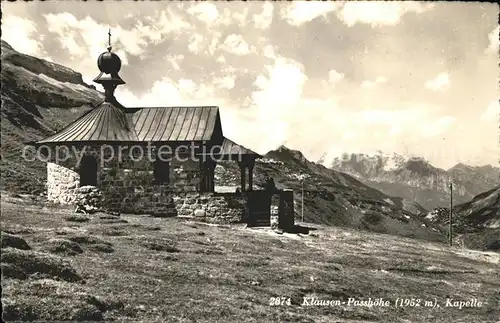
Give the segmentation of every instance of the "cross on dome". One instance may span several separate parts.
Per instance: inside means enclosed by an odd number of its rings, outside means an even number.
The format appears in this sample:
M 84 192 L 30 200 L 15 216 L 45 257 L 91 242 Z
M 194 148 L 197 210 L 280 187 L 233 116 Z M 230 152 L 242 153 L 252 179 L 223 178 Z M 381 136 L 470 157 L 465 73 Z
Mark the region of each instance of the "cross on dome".
M 111 32 L 109 28 L 108 35 L 108 48 L 107 48 L 110 53 L 112 48 L 111 43 Z

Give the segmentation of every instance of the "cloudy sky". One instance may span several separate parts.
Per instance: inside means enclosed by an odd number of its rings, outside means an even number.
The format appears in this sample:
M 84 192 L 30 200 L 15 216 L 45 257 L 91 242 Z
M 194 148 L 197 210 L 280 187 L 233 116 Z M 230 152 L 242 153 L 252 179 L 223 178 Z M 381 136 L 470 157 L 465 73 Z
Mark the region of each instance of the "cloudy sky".
M 126 106 L 217 105 L 221 108 L 223 129 L 226 136 L 259 152 L 265 152 L 282 144 L 301 151 L 313 161 L 322 157 L 327 161 L 344 152 L 384 152 L 423 156 L 439 167 L 449 168 L 460 161 L 475 165 L 497 164 L 500 160 L 498 86 L 498 6 L 493 4 L 448 2 L 430 3 L 406 2 L 287 2 L 240 2 L 130 2 L 125 4 L 112 1 L 94 3 L 64 2 L 2 3 L 2 38 L 19 51 L 57 62 L 80 72 L 88 83 L 98 74 L 96 59 L 107 46 L 107 31 L 111 28 L 113 49 L 121 57 L 123 65 L 120 75 L 128 83 L 117 90 L 117 99 Z

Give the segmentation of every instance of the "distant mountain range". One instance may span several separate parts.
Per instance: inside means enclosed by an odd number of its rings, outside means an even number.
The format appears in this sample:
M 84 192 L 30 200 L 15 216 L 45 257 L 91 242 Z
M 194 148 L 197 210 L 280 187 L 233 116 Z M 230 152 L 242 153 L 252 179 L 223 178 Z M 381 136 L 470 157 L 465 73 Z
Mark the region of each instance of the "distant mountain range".
M 348 154 L 335 159 L 330 166 L 330 168 L 353 176 L 367 185 L 377 189 L 391 196 L 395 196 L 418 203 L 428 210 L 440 207 L 449 206 L 450 196 L 449 183 L 453 183 L 455 203 L 459 204 L 467 202 L 477 195 L 500 185 L 500 168 L 489 165 L 477 167 L 469 166 L 461 163 L 447 170 L 436 168 L 423 158 L 406 157 L 398 154 L 384 154 L 380 152 L 374 155 L 358 154 Z

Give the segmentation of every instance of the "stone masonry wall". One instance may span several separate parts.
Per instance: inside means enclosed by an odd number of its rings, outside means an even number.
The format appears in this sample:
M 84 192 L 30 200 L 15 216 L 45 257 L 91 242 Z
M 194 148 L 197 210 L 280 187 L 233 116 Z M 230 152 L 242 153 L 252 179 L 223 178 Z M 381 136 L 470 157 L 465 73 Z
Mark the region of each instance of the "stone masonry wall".
M 246 207 L 246 201 L 243 196 L 227 195 L 221 195 L 210 193 L 199 193 L 200 178 L 201 172 L 199 163 L 192 161 L 179 161 L 175 160 L 170 163 L 170 184 L 153 184 L 153 164 L 147 157 L 140 160 L 132 158 L 133 156 L 123 155 L 121 159 L 110 159 L 109 150 L 105 150 L 103 155 L 99 146 L 91 147 L 87 146 L 84 151 L 85 155 L 90 155 L 96 158 L 98 165 L 97 186 L 102 193 L 101 207 L 105 209 L 124 213 L 151 214 L 155 216 L 173 216 L 177 215 L 190 216 L 203 221 L 215 223 L 233 223 L 246 221 L 247 214 Z M 80 185 L 79 167 L 76 156 L 81 156 L 82 149 L 76 151 L 71 157 L 57 163 L 52 160 L 48 164 L 47 168 L 48 176 L 47 187 L 49 200 L 65 204 L 76 204 L 79 194 L 78 189 Z
M 137 187 L 131 186 L 119 186 L 119 182 L 115 187 L 108 186 L 102 188 L 103 196 L 102 207 L 107 210 L 116 211 L 124 213 L 143 214 L 151 214 L 151 215 L 164 217 L 169 216 L 176 216 L 177 212 L 173 203 L 172 192 L 168 191 L 167 187 L 158 185 L 152 186 L 141 186 Z
M 153 185 L 153 162 L 146 157 L 141 159 L 136 155 L 124 153 L 119 159 L 116 149 L 112 159 L 111 149 L 102 149 L 98 146 L 86 146 L 81 148 L 69 147 L 66 152 L 59 150 L 59 158 L 56 164 L 56 148 L 50 151 L 51 158 L 47 165 L 48 178 L 47 183 L 48 199 L 56 203 L 69 204 L 75 203 L 79 193 L 75 191 L 80 185 L 79 175 L 80 169 L 78 161 L 81 156 L 88 155 L 95 157 L 98 164 L 98 170 L 97 185 L 103 194 L 103 206 L 111 210 L 118 210 L 122 209 L 136 213 L 173 214 L 171 194 L 179 192 L 196 192 L 199 187 L 201 173 L 199 163 L 192 161 L 172 161 L 170 168 L 170 184 Z
M 199 178 L 200 170 L 191 164 L 170 166 L 170 184 L 154 184 L 153 167 L 152 163 L 148 162 L 130 162 L 122 165 L 122 167 L 104 167 L 100 174 L 100 188 L 103 193 L 103 206 L 107 209 L 130 213 L 143 213 L 152 214 L 158 216 L 176 216 L 177 212 L 173 203 L 173 196 L 180 193 L 187 192 L 197 192 L 199 185 Z
M 210 193 L 185 193 L 183 194 L 176 194 L 174 198 L 174 202 L 179 215 L 182 216 L 192 217 L 198 220 L 213 223 L 242 223 L 247 221 L 248 215 L 246 208 L 246 199 L 244 196 L 232 194 L 223 194 L 225 195 Z
M 52 202 L 64 204 L 70 204 L 75 202 L 79 196 L 75 189 L 79 187 L 80 181 L 80 177 L 78 172 L 66 167 L 50 162 L 47 165 L 47 199 Z
M 273 194 L 271 198 L 270 215 L 271 226 L 277 226 L 278 224 L 279 219 L 278 217 L 279 213 L 280 199 L 280 195 L 278 194 Z

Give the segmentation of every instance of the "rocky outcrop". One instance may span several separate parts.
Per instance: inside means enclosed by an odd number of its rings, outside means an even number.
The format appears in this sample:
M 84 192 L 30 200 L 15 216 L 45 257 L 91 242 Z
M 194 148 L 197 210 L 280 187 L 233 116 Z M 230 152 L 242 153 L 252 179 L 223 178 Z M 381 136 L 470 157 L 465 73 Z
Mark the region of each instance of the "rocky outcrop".
M 75 204 L 76 202 L 76 208 L 75 212 L 80 213 L 84 213 L 88 214 L 94 213 L 100 210 L 102 206 L 102 193 L 97 187 L 91 186 L 83 186 L 75 189 L 76 199 Z
M 62 82 L 66 82 L 88 86 L 83 80 L 82 74 L 74 71 L 64 66 L 31 56 L 20 53 L 16 51 L 9 44 L 3 40 L 1 40 L 2 54 L 1 52 L 2 63 L 7 62 L 11 63 L 12 65 L 19 66 L 35 74 L 43 74 L 49 77 Z

